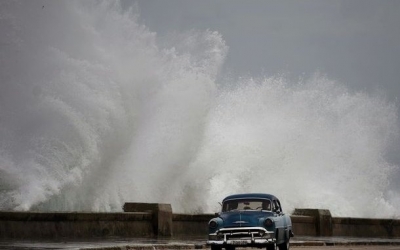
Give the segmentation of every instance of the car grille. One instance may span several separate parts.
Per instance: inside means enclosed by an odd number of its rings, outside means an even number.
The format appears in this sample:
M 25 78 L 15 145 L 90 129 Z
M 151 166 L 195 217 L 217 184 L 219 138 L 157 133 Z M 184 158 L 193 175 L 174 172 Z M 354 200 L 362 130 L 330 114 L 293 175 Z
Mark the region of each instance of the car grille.
M 266 230 L 265 228 L 261 227 L 237 227 L 233 228 L 224 228 L 220 229 L 217 233 L 218 236 L 223 237 L 226 239 L 239 239 L 237 238 L 244 239 L 265 238 L 265 237 L 269 238 L 271 233 L 274 233 Z

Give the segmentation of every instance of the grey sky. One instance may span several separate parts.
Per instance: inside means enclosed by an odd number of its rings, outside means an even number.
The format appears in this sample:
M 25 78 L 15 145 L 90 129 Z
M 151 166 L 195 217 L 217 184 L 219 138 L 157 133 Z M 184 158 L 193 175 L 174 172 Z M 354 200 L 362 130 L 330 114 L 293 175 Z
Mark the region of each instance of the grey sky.
M 400 1 L 373 1 L 369 0 L 335 1 L 304 0 L 300 1 L 276 1 L 254 0 L 249 1 L 227 0 L 217 0 L 188 1 L 178 0 L 160 1 L 139 0 L 138 4 L 142 22 L 151 30 L 162 36 L 174 31 L 180 32 L 195 29 L 208 29 L 220 32 L 228 45 L 229 50 L 224 69 L 242 75 L 250 74 L 254 76 L 262 74 L 272 75 L 278 73 L 288 73 L 295 77 L 302 74 L 309 75 L 317 71 L 327 75 L 331 79 L 339 81 L 355 90 L 370 91 L 378 90 L 386 93 L 391 101 L 396 100 L 400 93 Z

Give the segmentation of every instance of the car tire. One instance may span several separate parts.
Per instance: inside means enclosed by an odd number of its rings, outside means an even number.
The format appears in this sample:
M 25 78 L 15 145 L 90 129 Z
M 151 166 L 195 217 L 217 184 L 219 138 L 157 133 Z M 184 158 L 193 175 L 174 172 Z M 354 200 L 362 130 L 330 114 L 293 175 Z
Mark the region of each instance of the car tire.
M 278 244 L 278 249 L 281 250 L 289 250 L 290 246 L 290 236 L 285 242 L 279 245 Z
M 215 245 L 211 245 L 211 250 L 220 250 L 223 248 L 221 246 Z
M 266 246 L 266 250 L 276 250 L 276 243 L 271 244 Z

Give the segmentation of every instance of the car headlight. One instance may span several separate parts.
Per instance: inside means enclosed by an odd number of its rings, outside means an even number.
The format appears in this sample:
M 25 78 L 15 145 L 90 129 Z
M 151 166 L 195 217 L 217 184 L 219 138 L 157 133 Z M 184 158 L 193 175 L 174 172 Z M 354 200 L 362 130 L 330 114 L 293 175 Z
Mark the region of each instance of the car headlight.
M 267 227 L 269 227 L 273 225 L 273 221 L 271 219 L 267 218 L 264 222 L 264 225 Z
M 213 220 L 209 222 L 209 227 L 212 229 L 214 229 L 218 227 L 218 223 L 215 221 Z

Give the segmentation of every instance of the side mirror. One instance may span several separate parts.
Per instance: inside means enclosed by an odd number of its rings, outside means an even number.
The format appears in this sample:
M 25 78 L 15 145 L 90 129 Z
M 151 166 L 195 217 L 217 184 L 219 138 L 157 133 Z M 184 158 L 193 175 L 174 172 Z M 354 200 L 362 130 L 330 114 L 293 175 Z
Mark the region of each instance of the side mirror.
M 217 211 L 214 215 L 217 217 L 219 217 L 220 213 L 218 212 Z

